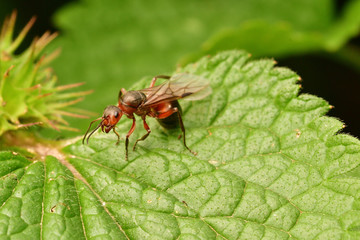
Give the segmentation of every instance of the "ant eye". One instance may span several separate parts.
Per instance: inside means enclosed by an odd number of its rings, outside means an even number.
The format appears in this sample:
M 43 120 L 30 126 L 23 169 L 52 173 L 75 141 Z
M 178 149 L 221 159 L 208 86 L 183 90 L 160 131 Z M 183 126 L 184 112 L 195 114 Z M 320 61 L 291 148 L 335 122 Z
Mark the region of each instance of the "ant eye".
M 116 117 L 114 118 L 118 118 L 119 114 L 118 112 L 115 112 L 114 116 Z

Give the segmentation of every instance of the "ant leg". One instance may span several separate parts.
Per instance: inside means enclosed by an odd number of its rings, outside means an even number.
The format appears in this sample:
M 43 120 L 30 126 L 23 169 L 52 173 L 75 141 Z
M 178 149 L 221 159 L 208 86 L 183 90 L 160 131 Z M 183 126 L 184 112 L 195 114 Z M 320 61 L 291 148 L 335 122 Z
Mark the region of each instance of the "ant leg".
M 119 133 L 115 130 L 115 126 L 113 129 L 113 130 L 116 135 L 117 137 L 118 135 L 118 140 L 116 141 L 116 145 L 119 145 L 120 139 L 120 137 Z
M 122 87 L 120 91 L 121 93 L 122 94 L 126 94 L 128 92 L 123 88 Z
M 185 129 L 182 119 L 180 111 L 179 112 L 178 108 L 174 108 L 174 111 L 175 109 L 178 115 L 180 126 L 181 129 L 183 134 L 183 143 L 186 148 L 194 155 L 197 155 L 197 153 L 191 150 L 186 144 Z
M 136 146 L 139 141 L 143 141 L 144 140 L 148 137 L 151 132 L 151 131 L 147 123 L 146 122 L 145 118 L 147 117 L 145 116 L 142 117 L 143 121 L 144 127 L 147 131 L 147 132 L 144 136 L 139 139 L 137 139 L 133 147 L 133 151 L 135 151 Z
M 135 129 L 136 124 L 136 120 L 134 116 L 132 116 L 133 122 L 131 127 L 129 131 L 126 136 L 125 144 L 125 148 L 126 152 L 125 159 L 128 160 L 128 152 L 129 138 L 131 134 L 132 134 Z
M 114 126 L 113 131 L 113 132 L 117 135 L 118 139 L 116 143 L 116 145 L 118 145 L 120 140 L 120 136 L 116 131 Z
M 162 113 L 157 116 L 157 118 L 161 119 L 169 117 L 171 115 L 176 112 L 178 116 L 179 120 L 179 124 L 182 132 L 183 134 L 183 143 L 184 145 L 192 154 L 197 155 L 197 153 L 192 151 L 186 144 L 185 129 L 182 119 L 181 114 L 178 108 L 176 107 L 170 109 L 166 112 Z
M 119 91 L 118 98 L 118 102 L 120 106 L 120 102 L 122 95 L 126 94 L 127 91 L 123 88 L 121 88 L 121 90 Z
M 151 82 L 150 87 L 153 87 L 154 86 L 156 81 L 158 78 L 165 79 L 170 79 L 171 77 L 172 76 L 162 75 L 158 75 L 154 77 Z

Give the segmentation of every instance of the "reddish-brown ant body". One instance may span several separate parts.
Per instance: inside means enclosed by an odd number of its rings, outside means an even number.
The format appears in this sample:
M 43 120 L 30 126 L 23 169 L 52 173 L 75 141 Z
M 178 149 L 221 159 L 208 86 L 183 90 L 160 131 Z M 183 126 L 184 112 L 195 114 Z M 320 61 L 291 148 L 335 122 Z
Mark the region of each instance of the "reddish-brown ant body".
M 160 75 L 153 78 L 149 88 L 135 91 L 126 91 L 123 87 L 119 93 L 118 106 L 111 105 L 106 107 L 102 116 L 92 121 L 83 139 L 83 144 L 86 138 L 87 143 L 92 134 L 101 127 L 102 131 L 107 133 L 112 130 L 118 136 L 117 145 L 121 138 L 116 131 L 115 126 L 124 114 L 133 121 L 132 125 L 126 136 L 125 144 L 126 156 L 126 161 L 128 158 L 128 150 L 129 138 L 135 129 L 136 123 L 134 113 L 142 118 L 144 128 L 148 132 L 136 141 L 133 148 L 134 151 L 138 142 L 146 139 L 149 135 L 151 131 L 146 121 L 146 116 L 152 117 L 156 118 L 163 127 L 168 128 L 174 128 L 180 126 L 183 136 L 183 144 L 191 153 L 196 154 L 186 145 L 185 128 L 182 119 L 181 112 L 181 108 L 177 100 L 183 98 L 190 100 L 198 100 L 204 98 L 212 92 L 208 82 L 201 77 L 185 73 L 181 73 L 171 76 Z M 100 124 L 87 136 L 92 124 L 97 120 L 101 120 Z M 156 80 L 160 78 L 169 80 L 155 87 Z

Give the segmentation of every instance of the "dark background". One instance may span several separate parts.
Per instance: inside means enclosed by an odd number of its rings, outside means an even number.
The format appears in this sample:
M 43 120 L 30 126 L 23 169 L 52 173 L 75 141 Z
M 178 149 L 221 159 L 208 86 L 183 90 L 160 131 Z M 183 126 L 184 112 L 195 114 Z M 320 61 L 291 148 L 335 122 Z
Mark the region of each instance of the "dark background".
M 298 73 L 302 78 L 302 92 L 316 95 L 325 99 L 336 108 L 329 111 L 328 115 L 335 117 L 341 120 L 345 123 L 346 127 L 342 132 L 349 133 L 360 138 L 360 116 L 359 112 L 360 102 L 360 72 L 355 70 L 344 63 L 331 59 L 328 54 L 320 53 L 315 54 L 292 57 L 280 59 L 276 59 L 279 65 L 288 67 Z M 35 36 L 39 36 L 49 29 L 51 32 L 58 31 L 61 35 L 61 29 L 59 29 L 52 23 L 52 16 L 57 9 L 67 4 L 79 2 L 76 0 L 37 0 L 27 1 L 23 0 L 7 1 L 2 0 L 0 3 L 0 21 L 3 22 L 4 17 L 10 14 L 13 9 L 16 9 L 18 13 L 15 32 L 19 32 L 32 16 L 36 16 L 37 20 L 34 26 L 23 43 L 17 51 L 21 51 L 29 45 L 31 41 Z M 350 44 L 360 49 L 360 36 L 351 40 Z M 337 1 L 336 10 L 338 14 L 347 1 Z

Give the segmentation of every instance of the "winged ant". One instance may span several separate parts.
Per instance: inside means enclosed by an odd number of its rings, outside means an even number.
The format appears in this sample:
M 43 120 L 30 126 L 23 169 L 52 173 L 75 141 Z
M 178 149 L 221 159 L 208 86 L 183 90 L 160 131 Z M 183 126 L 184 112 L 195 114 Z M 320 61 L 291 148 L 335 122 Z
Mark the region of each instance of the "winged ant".
M 177 99 L 185 98 L 188 100 L 199 100 L 209 95 L 212 91 L 208 82 L 202 77 L 186 73 L 180 73 L 172 76 L 160 75 L 154 77 L 151 82 L 150 87 L 141 90 L 127 91 L 122 87 L 119 93 L 117 106 L 111 105 L 106 107 L 103 113 L 102 117 L 96 119 L 91 122 L 85 134 L 82 142 L 88 142 L 93 133 L 100 128 L 103 132 L 108 133 L 112 130 L 118 136 L 117 145 L 120 140 L 120 136 L 116 130 L 115 127 L 123 115 L 124 115 L 133 121 L 130 129 L 126 136 L 125 145 L 126 154 L 124 158 L 128 159 L 128 152 L 129 138 L 135 129 L 136 123 L 135 114 L 142 117 L 143 125 L 147 133 L 137 140 L 132 148 L 135 150 L 137 143 L 146 139 L 151 132 L 150 128 L 146 121 L 146 116 L 156 118 L 163 127 L 169 129 L 180 126 L 183 137 L 183 144 L 192 154 L 196 154 L 186 145 L 185 129 L 182 118 L 182 111 Z M 89 133 L 92 123 L 101 120 L 94 130 Z M 168 80 L 157 86 L 154 85 L 159 78 Z

